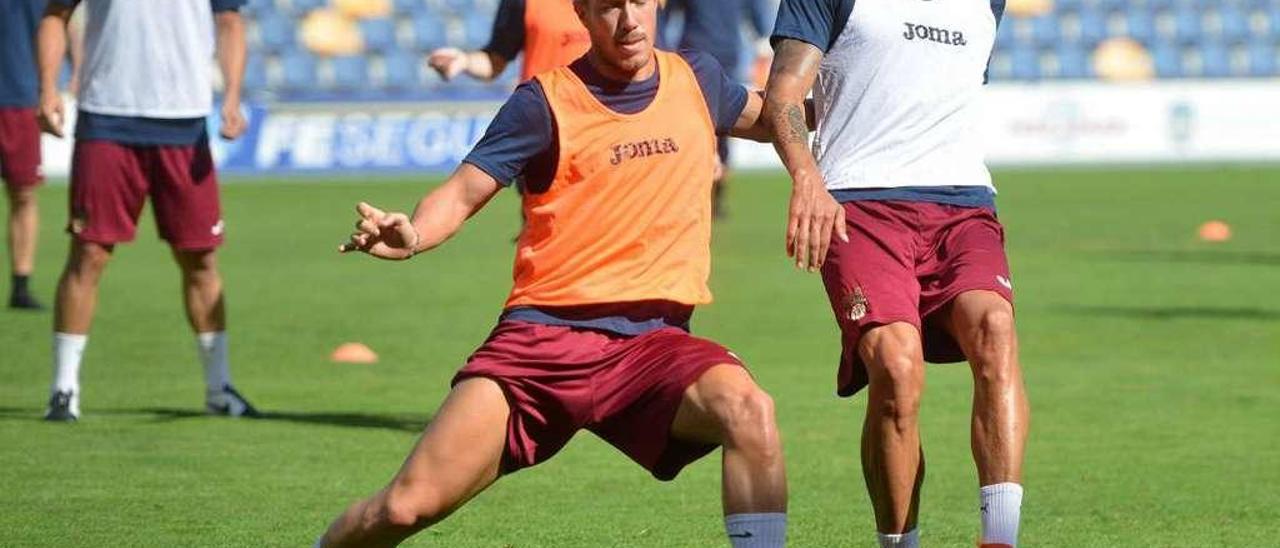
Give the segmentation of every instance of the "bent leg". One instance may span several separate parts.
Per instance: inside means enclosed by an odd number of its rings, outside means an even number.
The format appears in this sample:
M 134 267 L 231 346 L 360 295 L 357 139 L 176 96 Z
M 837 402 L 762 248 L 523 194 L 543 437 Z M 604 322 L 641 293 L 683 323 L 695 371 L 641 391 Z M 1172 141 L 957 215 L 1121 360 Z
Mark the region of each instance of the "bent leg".
M 916 526 L 920 492 L 925 470 L 918 424 L 918 413 L 924 385 L 924 364 L 919 331 L 912 325 L 902 321 L 869 329 L 858 342 L 858 351 L 866 367 L 869 379 L 867 412 L 862 434 L 861 453 L 864 477 L 873 506 L 878 532 L 886 534 L 901 534 L 912 530 Z
M 781 441 L 776 423 L 773 400 L 755 382 L 744 368 L 735 364 L 724 364 L 712 367 L 687 389 L 671 428 L 672 436 L 685 441 L 723 445 L 723 506 L 726 515 L 746 513 L 786 512 L 787 492 Z
M 492 379 L 473 378 L 456 384 L 410 455 L 390 484 L 371 497 L 354 504 L 335 520 L 318 545 L 326 547 L 374 547 L 395 546 L 417 532 L 443 519 L 494 482 L 499 477 L 510 409 L 501 388 Z

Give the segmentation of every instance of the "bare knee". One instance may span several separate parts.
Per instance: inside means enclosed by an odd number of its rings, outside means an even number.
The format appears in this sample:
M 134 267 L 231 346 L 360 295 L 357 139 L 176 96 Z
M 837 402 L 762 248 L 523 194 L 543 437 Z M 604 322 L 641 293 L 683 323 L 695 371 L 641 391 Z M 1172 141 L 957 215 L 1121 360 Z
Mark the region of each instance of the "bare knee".
M 111 258 L 111 248 L 100 244 L 85 242 L 73 242 L 74 248 L 68 259 L 67 270 L 68 274 L 83 279 L 96 281 L 105 269 Z
M 216 257 L 214 251 L 201 251 L 197 252 L 185 251 L 175 251 L 174 255 L 184 278 L 189 284 L 201 286 L 214 285 L 220 283 L 220 276 L 217 268 Z
M 19 212 L 36 206 L 36 196 L 34 188 L 11 188 L 8 192 L 8 198 L 12 212 Z
M 422 482 L 412 482 L 398 481 L 384 491 L 383 518 L 394 527 L 417 530 L 424 528 L 444 518 L 448 514 L 448 509 L 436 489 Z
M 775 406 L 771 397 L 756 385 L 752 384 L 733 388 L 716 394 L 708 403 L 713 414 L 720 420 L 726 444 L 758 454 L 762 459 L 775 459 L 781 456 L 780 438 L 777 431 Z
M 1017 372 L 1016 349 L 1016 336 L 1012 311 L 1005 307 L 992 307 L 982 312 L 979 316 L 972 334 L 975 340 L 969 344 L 971 363 L 977 383 L 1003 384 L 1014 381 Z
M 924 387 L 924 367 L 919 338 L 913 327 L 908 326 L 910 330 L 898 329 L 891 333 L 876 337 L 864 348 L 863 357 L 867 367 L 872 396 L 868 404 L 868 413 L 892 420 L 899 431 L 908 431 L 917 425 L 921 398 Z

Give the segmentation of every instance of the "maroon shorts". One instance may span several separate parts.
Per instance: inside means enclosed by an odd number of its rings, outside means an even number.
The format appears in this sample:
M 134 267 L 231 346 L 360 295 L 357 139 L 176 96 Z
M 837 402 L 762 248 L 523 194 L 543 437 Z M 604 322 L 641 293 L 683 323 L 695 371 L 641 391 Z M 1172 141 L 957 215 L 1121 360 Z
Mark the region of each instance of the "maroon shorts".
M 38 186 L 43 180 L 41 169 L 41 135 L 35 108 L 20 108 L 0 107 L 0 176 L 10 188 L 20 189 Z
M 664 328 L 631 338 L 600 331 L 509 320 L 501 321 L 452 382 L 478 377 L 491 378 L 502 387 L 511 408 L 502 466 L 504 474 L 533 466 L 555 455 L 580 429 L 587 429 L 614 446 L 659 479 L 671 480 L 682 468 L 712 451 L 716 446 L 682 441 L 671 437 L 670 428 L 687 388 L 712 366 L 726 364 L 743 365 L 734 355 L 720 345 L 675 328 Z
M 1012 284 L 1005 252 L 1003 227 L 989 209 L 907 201 L 855 201 L 844 204 L 850 243 L 833 242 L 821 274 L 842 336 L 842 353 L 837 380 L 837 392 L 842 396 L 851 396 L 867 384 L 867 374 L 857 349 L 861 334 L 872 328 L 896 322 L 908 322 L 920 330 L 925 361 L 936 363 L 958 362 L 966 359 L 955 341 L 934 313 L 964 291 L 991 290 L 1013 303 Z
M 76 141 L 72 158 L 69 232 L 81 240 L 107 245 L 132 241 L 136 233 L 136 225 L 146 199 L 150 196 L 159 234 L 175 248 L 181 250 L 200 250 L 217 248 L 222 242 L 223 232 L 216 175 L 208 144 L 204 142 L 189 146 L 136 146 L 98 140 Z

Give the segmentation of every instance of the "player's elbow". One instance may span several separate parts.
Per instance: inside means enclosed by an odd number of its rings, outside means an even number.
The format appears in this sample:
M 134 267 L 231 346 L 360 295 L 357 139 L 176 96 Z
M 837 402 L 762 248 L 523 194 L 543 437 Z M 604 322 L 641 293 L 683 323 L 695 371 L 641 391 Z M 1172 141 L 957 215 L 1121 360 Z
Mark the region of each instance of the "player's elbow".
M 219 34 L 226 37 L 230 33 L 244 33 L 244 19 L 239 12 L 235 10 L 216 11 L 214 18 L 215 25 Z

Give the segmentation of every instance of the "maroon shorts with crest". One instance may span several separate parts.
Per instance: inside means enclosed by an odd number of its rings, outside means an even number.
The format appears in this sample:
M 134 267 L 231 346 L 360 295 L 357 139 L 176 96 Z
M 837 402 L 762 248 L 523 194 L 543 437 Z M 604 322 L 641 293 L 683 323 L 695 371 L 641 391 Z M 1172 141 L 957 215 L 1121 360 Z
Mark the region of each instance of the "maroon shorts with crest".
M 580 429 L 590 430 L 662 480 L 672 480 L 682 468 L 712 451 L 716 446 L 682 441 L 672 437 L 669 431 L 686 389 L 711 367 L 722 364 L 742 365 L 738 358 L 718 344 L 676 328 L 662 328 L 632 338 L 602 331 L 504 319 L 456 375 L 453 384 L 475 377 L 491 378 L 503 389 L 511 409 L 502 468 L 505 474 L 543 462 L 559 451 Z
M 136 225 L 147 198 L 151 199 L 159 234 L 176 249 L 190 251 L 214 249 L 222 243 L 224 226 L 221 218 L 218 187 L 213 159 L 207 141 L 188 146 L 156 145 L 130 145 L 102 140 L 82 140 L 75 143 L 72 160 L 69 232 L 80 240 L 107 245 L 132 241 L 136 233 Z
M 41 169 L 41 133 L 37 120 L 36 109 L 30 108 L 0 107 L 0 176 L 9 188 L 22 189 L 38 186 L 43 180 Z
M 842 352 L 837 379 L 837 394 L 848 397 L 867 385 L 867 373 L 857 350 L 860 335 L 870 329 L 895 322 L 908 322 L 921 332 L 925 361 L 947 363 L 965 360 L 958 345 L 934 314 L 961 293 L 974 290 L 991 290 L 1013 303 L 1012 283 L 1004 247 L 1004 230 L 991 209 L 909 201 L 854 201 L 843 203 L 850 242 L 833 241 L 821 274 L 842 336 Z

